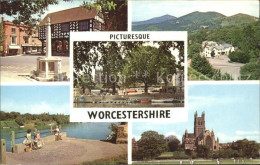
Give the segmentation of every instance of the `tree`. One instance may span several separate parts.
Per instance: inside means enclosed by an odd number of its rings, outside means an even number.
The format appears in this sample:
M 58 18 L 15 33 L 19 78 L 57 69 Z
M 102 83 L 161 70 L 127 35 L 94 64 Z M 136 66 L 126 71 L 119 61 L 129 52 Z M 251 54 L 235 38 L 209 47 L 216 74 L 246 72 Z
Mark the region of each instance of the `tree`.
M 123 72 L 125 76 L 127 85 L 128 84 L 139 83 L 143 83 L 144 85 L 145 93 L 148 93 L 148 87 L 154 84 L 157 84 L 158 82 L 156 78 L 158 73 L 160 72 L 160 64 L 158 63 L 159 59 L 159 55 L 163 56 L 165 56 L 159 53 L 161 53 L 158 48 L 153 47 L 149 46 L 141 46 L 131 52 L 131 56 L 126 59 L 127 63 L 125 64 Z
M 214 70 L 208 61 L 205 57 L 202 57 L 198 54 L 194 54 L 192 59 L 191 66 L 192 68 L 205 75 L 211 78 L 214 74 Z
M 211 57 L 215 57 L 215 52 L 216 51 L 212 50 L 211 55 Z
M 105 22 L 106 30 L 111 31 L 126 31 L 127 29 L 127 5 L 127 0 L 90 0 L 90 2 L 86 2 L 84 1 L 83 5 L 90 9 L 93 8 L 95 8 L 103 13 Z
M 45 10 L 47 10 L 49 5 L 54 5 L 58 4 L 59 1 L 57 0 L 18 0 L 20 1 L 14 0 L 3 0 L 5 1 L 1 1 L 0 5 L 1 7 L 0 14 L 5 14 L 14 18 L 14 20 L 13 22 L 18 24 L 22 22 L 27 25 L 29 25 L 33 27 L 40 23 L 40 15 L 44 14 Z M 35 15 L 39 16 L 36 19 Z M 63 1 L 67 1 L 69 0 L 65 0 Z
M 155 158 L 167 150 L 167 146 L 166 142 L 164 138 L 164 135 L 161 135 L 154 131 L 147 131 L 143 133 L 142 132 L 141 138 L 138 142 L 137 140 L 138 149 L 138 153 L 143 157 L 143 160 L 147 159 L 151 159 Z
M 168 144 L 168 149 L 171 153 L 172 152 L 176 151 L 180 149 L 180 145 L 181 145 L 179 140 L 178 140 L 176 136 L 172 135 L 169 136 L 164 139 L 168 142 L 167 146 Z
M 15 121 L 17 124 L 21 126 L 24 125 L 25 121 L 26 123 L 26 118 L 22 116 L 20 116 L 16 118 Z
M 260 67 L 260 63 L 258 62 L 251 62 L 249 63 L 248 63 L 241 67 L 240 73 L 242 81 L 243 80 L 259 80 L 260 78 L 260 71 L 259 73 Z
M 198 145 L 195 151 L 196 151 L 198 157 L 204 158 L 208 158 L 210 154 L 210 150 L 208 146 L 206 145 Z
M 199 54 L 201 52 L 202 48 L 201 49 L 201 44 L 197 43 L 192 43 L 194 44 L 190 44 L 188 48 L 188 57 L 191 58 L 193 57 L 193 54 Z
M 116 143 L 117 133 L 118 125 L 114 123 L 111 123 L 108 128 L 109 129 L 111 130 L 110 134 L 107 136 L 107 140 L 108 140 L 113 143 Z

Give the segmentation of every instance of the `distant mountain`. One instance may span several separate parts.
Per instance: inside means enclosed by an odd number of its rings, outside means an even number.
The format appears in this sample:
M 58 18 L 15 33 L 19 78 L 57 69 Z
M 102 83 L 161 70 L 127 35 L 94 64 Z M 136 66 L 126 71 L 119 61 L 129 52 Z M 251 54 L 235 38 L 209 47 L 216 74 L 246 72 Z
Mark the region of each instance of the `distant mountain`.
M 173 20 L 169 20 L 162 22 L 158 23 L 148 24 L 133 25 L 133 28 L 132 26 L 133 31 L 188 31 L 190 32 L 198 30 L 203 28 L 207 28 L 212 29 L 219 28 L 227 26 L 239 25 L 248 24 L 256 21 L 259 20 L 258 18 L 244 14 L 239 14 L 232 16 L 228 17 L 222 14 L 215 12 L 200 12 L 196 11 Z
M 137 25 L 150 24 L 160 23 L 163 22 L 176 19 L 176 17 L 169 15 L 162 15 L 164 16 L 156 17 L 148 20 L 136 22 L 131 23 L 134 25 Z

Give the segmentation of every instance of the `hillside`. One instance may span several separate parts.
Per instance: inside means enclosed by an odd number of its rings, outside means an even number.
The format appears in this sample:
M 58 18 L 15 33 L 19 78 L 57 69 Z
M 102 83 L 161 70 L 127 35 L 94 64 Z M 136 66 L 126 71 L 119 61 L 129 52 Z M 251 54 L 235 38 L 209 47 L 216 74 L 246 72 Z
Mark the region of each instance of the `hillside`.
M 152 31 L 150 30 L 157 31 L 187 31 L 191 32 L 199 30 L 204 28 L 213 29 L 230 26 L 237 25 L 241 25 L 248 24 L 254 22 L 258 20 L 258 18 L 254 17 L 244 14 L 238 14 L 233 16 L 227 17 L 225 15 L 215 12 L 200 12 L 196 11 L 173 20 L 170 20 L 159 23 L 149 24 L 133 25 L 133 31 Z
M 137 25 L 150 24 L 160 23 L 163 22 L 176 19 L 176 17 L 169 15 L 164 15 L 160 17 L 156 17 L 148 20 L 136 22 L 131 23 L 134 25 Z

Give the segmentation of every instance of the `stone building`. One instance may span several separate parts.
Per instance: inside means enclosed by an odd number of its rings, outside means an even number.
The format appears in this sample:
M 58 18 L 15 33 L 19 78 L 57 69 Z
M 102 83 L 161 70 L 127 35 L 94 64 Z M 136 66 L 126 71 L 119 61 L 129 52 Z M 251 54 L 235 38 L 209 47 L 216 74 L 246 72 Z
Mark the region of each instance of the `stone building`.
M 182 140 L 182 144 L 185 150 L 191 150 L 191 151 L 195 150 L 198 145 L 207 145 L 211 151 L 216 151 L 220 149 L 219 140 L 220 139 L 215 140 L 215 137 L 213 129 L 212 131 L 206 130 L 205 117 L 205 113 L 203 112 L 200 118 L 199 115 L 198 117 L 197 112 L 194 115 L 194 133 L 188 133 L 187 128 L 183 136 Z
M 90 10 L 87 9 L 83 7 L 75 7 L 77 8 L 73 8 L 52 13 L 46 15 L 46 17 L 41 21 L 39 31 L 39 38 L 42 43 L 42 47 L 44 51 L 45 50 L 46 44 L 46 25 L 48 16 L 50 18 L 51 26 L 52 49 L 52 55 L 59 55 L 68 56 L 69 54 L 69 42 L 70 32 L 87 31 L 104 31 L 105 29 L 104 18 L 102 13 L 94 9 Z
M 41 43 L 38 39 L 38 31 L 35 29 L 33 29 L 26 25 L 22 24 L 15 24 L 12 22 L 6 20 L 5 21 L 3 16 L 2 15 L 1 23 L 3 24 L 3 28 L 5 40 L 1 46 L 1 53 L 4 55 L 16 55 L 28 53 L 26 54 L 41 52 Z

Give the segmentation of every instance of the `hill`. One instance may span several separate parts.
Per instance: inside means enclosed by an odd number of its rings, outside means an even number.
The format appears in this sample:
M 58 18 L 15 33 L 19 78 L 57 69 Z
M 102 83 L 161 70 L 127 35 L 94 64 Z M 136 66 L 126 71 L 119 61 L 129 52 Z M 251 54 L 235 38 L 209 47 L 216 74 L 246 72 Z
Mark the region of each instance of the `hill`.
M 176 17 L 169 15 L 162 15 L 164 16 L 156 17 L 148 20 L 136 22 L 131 23 L 134 25 L 137 25 L 150 24 L 160 23 L 163 22 L 176 19 Z
M 200 12 L 196 11 L 173 20 L 169 20 L 159 23 L 149 24 L 133 25 L 133 31 L 151 31 L 149 30 L 157 31 L 187 31 L 191 32 L 206 28 L 210 29 L 214 29 L 224 27 L 238 25 L 242 25 L 251 23 L 256 21 L 259 20 L 258 18 L 244 14 L 237 14 L 233 16 L 227 17 L 225 15 L 215 12 Z

